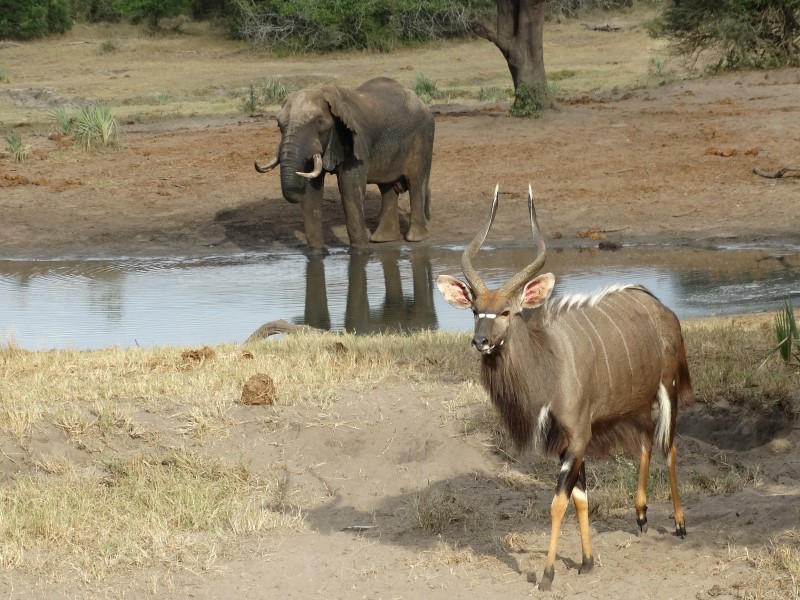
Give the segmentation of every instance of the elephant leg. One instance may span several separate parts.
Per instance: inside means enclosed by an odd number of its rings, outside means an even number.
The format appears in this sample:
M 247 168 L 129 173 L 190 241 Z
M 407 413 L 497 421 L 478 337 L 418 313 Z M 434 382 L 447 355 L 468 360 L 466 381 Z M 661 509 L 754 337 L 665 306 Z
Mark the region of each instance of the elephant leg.
M 399 224 L 398 209 L 398 194 L 395 188 L 394 184 L 379 184 L 382 197 L 382 206 L 379 225 L 370 237 L 370 241 L 375 242 L 386 242 L 395 241 L 402 238 Z
M 430 191 L 426 180 L 417 185 L 411 185 L 409 190 L 411 210 L 409 231 L 406 236 L 407 241 L 412 242 L 422 241 L 428 237 L 426 212 L 429 201 Z
M 323 188 L 322 180 L 317 184 L 309 187 L 307 191 L 302 197 L 300 202 L 303 215 L 306 239 L 309 246 L 316 251 L 325 251 L 325 246 L 322 220 L 323 216 L 322 206 Z
M 337 173 L 339 188 L 342 200 L 350 246 L 356 248 L 362 248 L 369 245 L 369 232 L 365 224 L 364 209 L 364 200 L 366 192 L 366 180 L 358 168 L 350 168 Z

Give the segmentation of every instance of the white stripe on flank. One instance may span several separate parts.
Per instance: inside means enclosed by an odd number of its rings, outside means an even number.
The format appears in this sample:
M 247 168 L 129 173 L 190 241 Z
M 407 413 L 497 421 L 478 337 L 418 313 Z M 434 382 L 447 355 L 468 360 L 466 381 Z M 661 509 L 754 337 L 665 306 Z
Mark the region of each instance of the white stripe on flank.
M 632 386 L 635 379 L 635 375 L 633 367 L 630 353 L 625 336 L 623 332 L 612 317 L 606 313 L 603 309 L 599 308 L 597 310 L 607 318 L 616 329 L 619 334 L 625 350 L 631 376 L 631 384 Z

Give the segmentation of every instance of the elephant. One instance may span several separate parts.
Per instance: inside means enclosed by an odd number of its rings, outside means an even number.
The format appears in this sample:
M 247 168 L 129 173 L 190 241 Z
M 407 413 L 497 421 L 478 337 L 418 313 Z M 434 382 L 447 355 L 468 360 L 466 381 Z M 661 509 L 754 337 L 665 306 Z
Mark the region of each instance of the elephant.
M 398 195 L 409 191 L 411 214 L 406 240 L 412 242 L 421 241 L 428 236 L 427 225 L 430 218 L 430 195 L 429 184 L 435 126 L 431 112 L 411 90 L 391 78 L 378 77 L 368 80 L 352 91 L 330 82 L 300 90 L 288 95 L 276 117 L 281 134 L 278 150 L 272 161 L 262 167 L 256 159 L 254 168 L 262 174 L 280 165 L 281 193 L 288 202 L 301 205 L 307 244 L 316 251 L 325 252 L 322 208 L 324 176 L 328 173 L 336 174 L 351 248 L 365 248 L 370 242 L 388 242 L 402 239 L 398 211 Z M 367 184 L 377 184 L 383 197 L 379 224 L 371 235 L 365 224 L 364 205 Z

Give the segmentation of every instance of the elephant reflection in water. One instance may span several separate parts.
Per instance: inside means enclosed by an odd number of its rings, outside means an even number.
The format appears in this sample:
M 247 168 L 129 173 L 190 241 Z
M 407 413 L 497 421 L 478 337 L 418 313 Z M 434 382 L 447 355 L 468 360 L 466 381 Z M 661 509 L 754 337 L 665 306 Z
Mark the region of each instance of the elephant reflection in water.
M 366 253 L 352 253 L 349 258 L 347 295 L 344 319 L 344 327 L 347 332 L 359 334 L 393 331 L 408 331 L 424 329 L 436 329 L 438 325 L 433 300 L 433 282 L 431 264 L 426 248 L 412 250 L 409 255 L 412 272 L 413 295 L 408 296 L 403 293 L 400 265 L 401 251 L 385 249 L 378 254 L 383 270 L 385 289 L 384 301 L 379 308 L 370 309 L 367 290 L 367 266 L 370 256 Z M 319 256 L 308 256 L 304 320 L 305 325 L 327 330 L 332 327 L 328 304 L 327 290 L 323 258 Z

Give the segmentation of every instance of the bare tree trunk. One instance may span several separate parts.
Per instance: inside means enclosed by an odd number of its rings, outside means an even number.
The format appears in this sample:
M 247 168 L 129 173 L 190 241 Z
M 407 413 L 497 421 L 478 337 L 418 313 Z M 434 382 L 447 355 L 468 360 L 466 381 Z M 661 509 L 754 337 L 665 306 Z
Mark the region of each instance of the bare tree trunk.
M 505 57 L 512 79 L 515 92 L 526 86 L 530 89 L 545 95 L 545 106 L 551 106 L 544 64 L 543 43 L 543 34 L 547 0 L 497 0 L 497 17 L 496 30 L 492 31 L 481 23 L 474 23 L 472 29 L 475 34 L 494 43 Z

